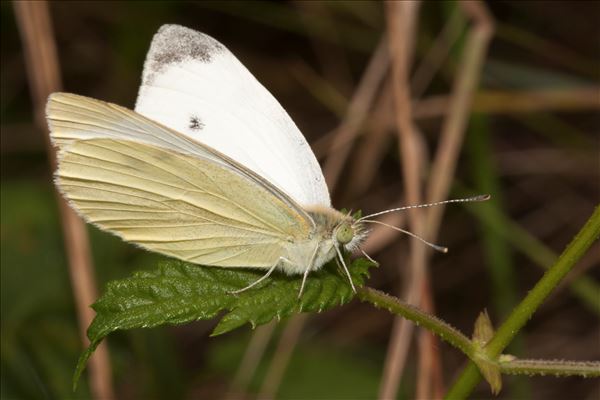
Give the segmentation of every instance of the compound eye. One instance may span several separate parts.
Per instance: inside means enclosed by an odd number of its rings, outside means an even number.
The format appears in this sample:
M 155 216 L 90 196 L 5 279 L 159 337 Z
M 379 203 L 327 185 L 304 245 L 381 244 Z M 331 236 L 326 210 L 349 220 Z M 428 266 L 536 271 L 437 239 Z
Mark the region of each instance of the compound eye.
M 344 223 L 343 224 L 339 226 L 336 232 L 336 239 L 338 243 L 344 244 L 348 243 L 352 240 L 354 236 L 354 232 L 353 229 L 350 224 Z

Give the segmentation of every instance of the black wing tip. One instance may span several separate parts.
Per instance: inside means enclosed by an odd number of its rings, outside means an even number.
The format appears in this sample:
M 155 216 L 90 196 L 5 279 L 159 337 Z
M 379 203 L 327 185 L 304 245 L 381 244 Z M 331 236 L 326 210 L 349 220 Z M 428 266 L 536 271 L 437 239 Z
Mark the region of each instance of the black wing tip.
M 151 84 L 157 73 L 161 72 L 168 66 L 172 64 L 178 64 L 187 61 L 198 61 L 204 63 L 210 63 L 215 55 L 223 51 L 225 47 L 215 39 L 208 35 L 192 29 L 176 24 L 166 24 L 161 26 L 154 36 L 148 53 L 144 70 L 144 83 Z

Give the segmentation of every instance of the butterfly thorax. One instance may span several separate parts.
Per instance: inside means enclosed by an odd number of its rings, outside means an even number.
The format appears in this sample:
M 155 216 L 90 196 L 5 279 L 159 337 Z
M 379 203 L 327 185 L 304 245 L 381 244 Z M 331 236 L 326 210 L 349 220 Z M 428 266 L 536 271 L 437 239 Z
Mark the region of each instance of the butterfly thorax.
M 356 220 L 351 216 L 340 212 L 330 207 L 313 206 L 304 208 L 314 222 L 315 226 L 309 238 L 305 241 L 301 242 L 297 242 L 288 248 L 288 254 L 291 259 L 292 263 L 297 264 L 298 271 L 292 271 L 299 273 L 304 271 L 308 268 L 315 270 L 319 269 L 336 256 L 336 248 L 344 247 L 346 250 L 353 251 L 365 238 L 367 233 L 362 223 Z M 312 265 L 308 265 L 312 257 Z

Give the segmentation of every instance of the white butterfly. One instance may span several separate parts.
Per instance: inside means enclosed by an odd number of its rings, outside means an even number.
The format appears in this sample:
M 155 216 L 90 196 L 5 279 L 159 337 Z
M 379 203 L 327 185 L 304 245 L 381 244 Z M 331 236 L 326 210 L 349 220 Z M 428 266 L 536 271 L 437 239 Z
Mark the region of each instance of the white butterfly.
M 56 184 L 73 207 L 88 221 L 144 248 L 193 263 L 223 267 L 250 267 L 268 270 L 263 277 L 243 290 L 256 285 L 278 268 L 289 274 L 303 274 L 301 295 L 307 275 L 337 256 L 354 288 L 340 249 L 355 250 L 366 237 L 365 225 L 373 215 L 357 219 L 331 208 L 330 196 L 322 172 L 308 144 L 289 116 L 276 100 L 222 44 L 207 35 L 176 25 L 163 25 L 154 37 L 144 67 L 142 83 L 134 112 L 116 105 L 72 94 L 58 93 L 50 95 L 47 106 L 47 117 L 53 142 L 59 147 L 59 167 L 56 173 Z

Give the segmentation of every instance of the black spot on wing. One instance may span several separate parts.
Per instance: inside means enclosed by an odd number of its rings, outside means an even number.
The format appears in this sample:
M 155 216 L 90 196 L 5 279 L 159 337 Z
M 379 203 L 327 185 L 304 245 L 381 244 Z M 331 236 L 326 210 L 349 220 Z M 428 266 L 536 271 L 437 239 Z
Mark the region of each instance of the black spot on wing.
M 169 65 L 190 60 L 195 60 L 206 63 L 209 63 L 214 55 L 224 50 L 224 46 L 210 36 L 182 26 L 176 25 L 163 25 L 154 36 L 147 58 L 144 73 L 144 80 L 146 84 L 151 84 L 156 74 L 161 72 Z
M 190 117 L 188 126 L 191 130 L 195 131 L 202 130 L 205 126 L 205 125 L 201 120 L 200 118 L 196 116 L 191 116 L 193 117 Z

